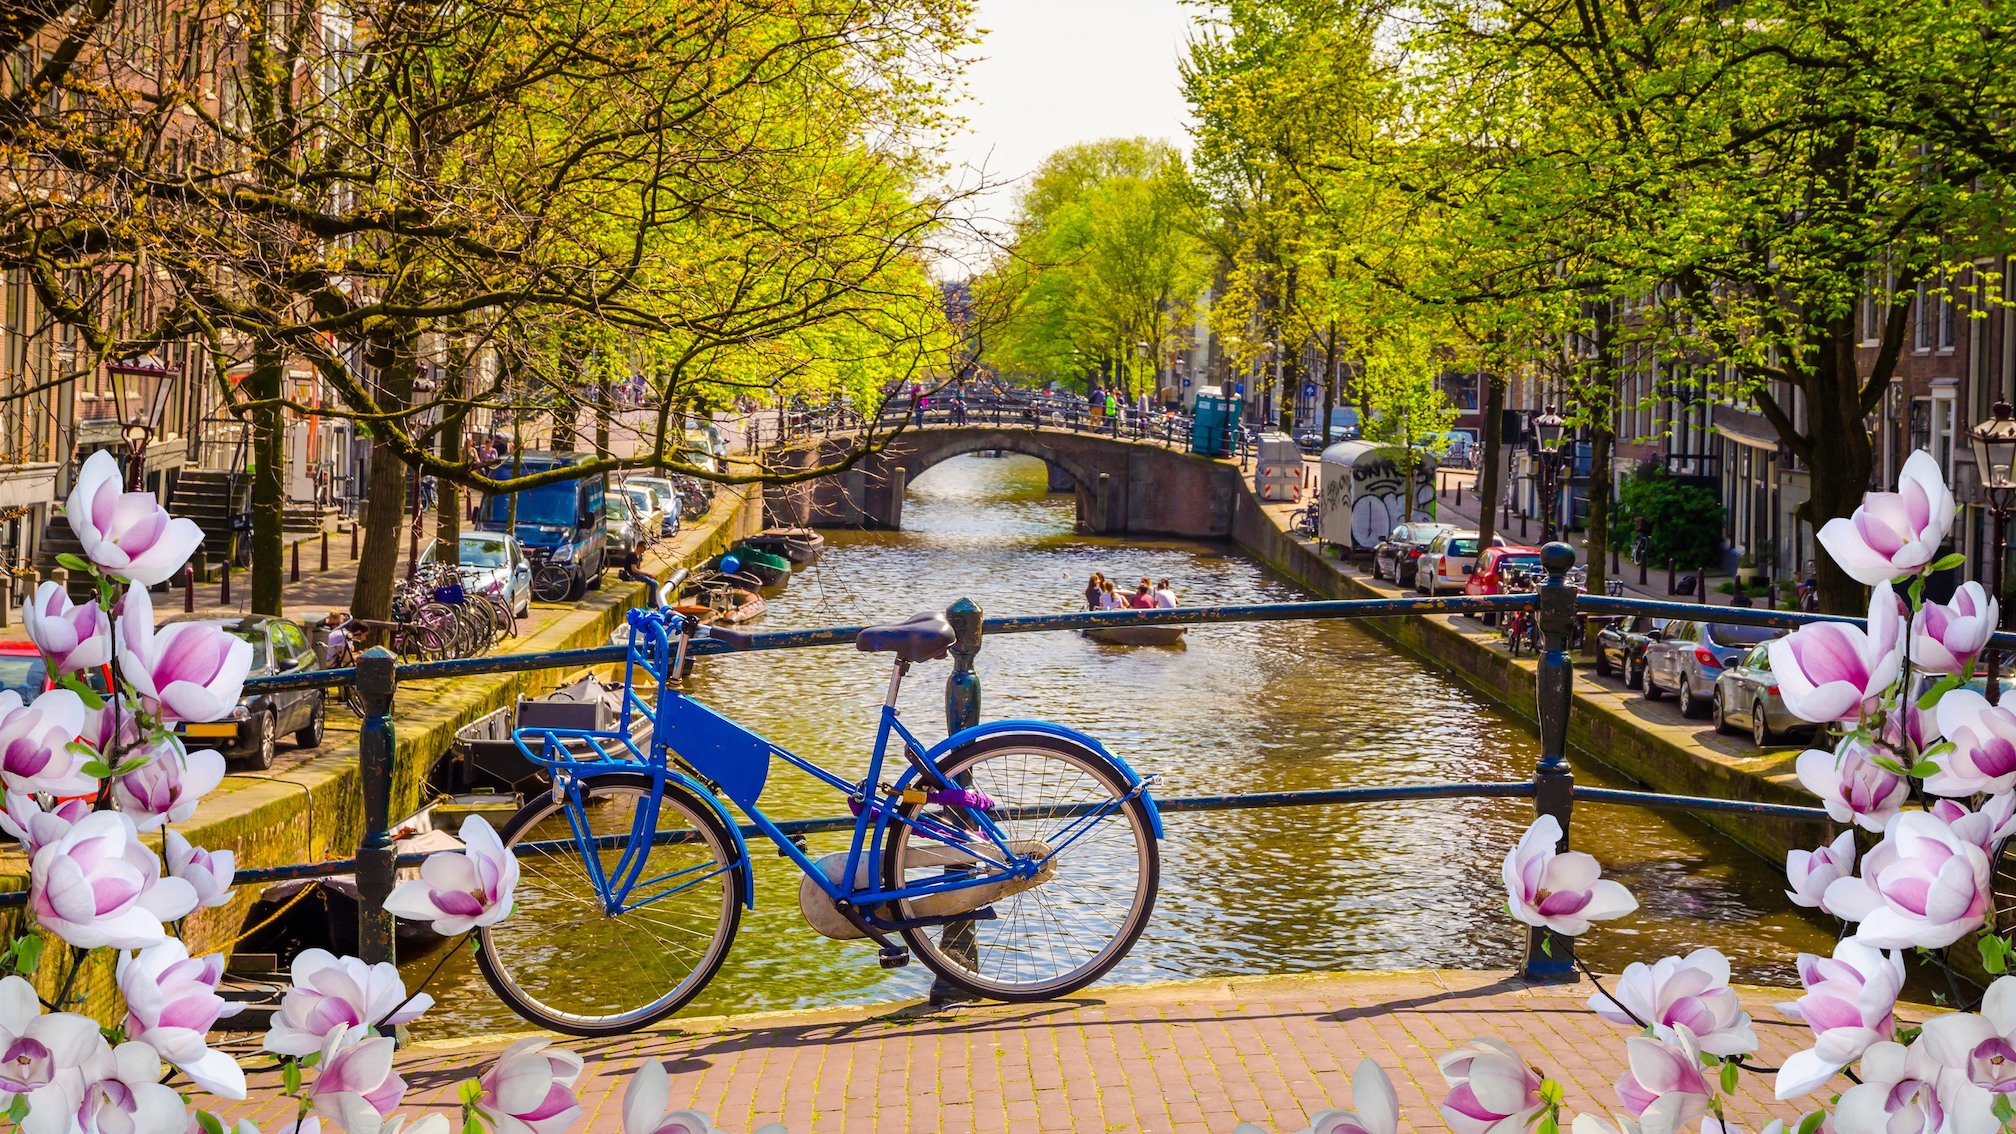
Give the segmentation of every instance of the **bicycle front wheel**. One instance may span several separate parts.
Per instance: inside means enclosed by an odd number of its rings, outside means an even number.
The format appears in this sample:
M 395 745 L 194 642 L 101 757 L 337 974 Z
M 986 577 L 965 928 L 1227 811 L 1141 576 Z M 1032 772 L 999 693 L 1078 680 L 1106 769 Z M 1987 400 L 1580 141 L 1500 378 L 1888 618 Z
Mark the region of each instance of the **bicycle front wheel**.
M 991 901 L 995 917 L 905 930 L 901 933 L 915 954 L 939 976 L 975 995 L 1006 1001 L 1042 1000 L 1064 995 L 1090 984 L 1121 960 L 1141 934 L 1151 915 L 1159 879 L 1159 851 L 1148 809 L 1113 762 L 1088 747 L 1055 736 L 1008 735 L 983 739 L 949 753 L 939 765 L 946 776 L 988 796 L 997 805 L 991 815 L 1017 854 L 1048 856 L 1035 885 Z M 907 823 L 893 829 L 884 856 L 885 886 L 918 885 L 946 872 L 944 843 L 917 835 Z M 974 820 L 961 808 L 905 807 L 911 817 L 922 811 L 948 825 L 972 828 Z M 916 916 L 907 902 L 897 904 L 898 917 Z
M 533 578 L 532 587 L 534 597 L 544 602 L 555 603 L 565 601 L 572 587 L 573 580 L 571 575 L 565 568 L 549 564 L 538 569 Z
M 503 844 L 517 851 L 521 874 L 512 916 L 478 932 L 478 965 L 496 994 L 525 1020 L 576 1037 L 630 1033 L 676 1011 L 699 993 L 720 967 L 739 926 L 746 877 L 735 843 L 712 807 L 684 786 L 668 782 L 659 801 L 653 844 L 616 912 L 608 911 L 576 841 L 566 806 L 545 793 L 521 809 L 500 832 Z M 579 818 L 592 836 L 612 842 L 597 851 L 600 876 L 616 872 L 642 805 L 654 790 L 650 776 L 616 774 L 595 777 L 585 788 Z

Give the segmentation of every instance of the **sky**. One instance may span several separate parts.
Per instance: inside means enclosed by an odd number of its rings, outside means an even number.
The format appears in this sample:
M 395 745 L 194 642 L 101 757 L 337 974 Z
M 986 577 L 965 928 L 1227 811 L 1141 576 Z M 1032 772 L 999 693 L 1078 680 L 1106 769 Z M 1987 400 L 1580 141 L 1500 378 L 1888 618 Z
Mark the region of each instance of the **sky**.
M 1187 108 L 1179 87 L 1178 65 L 1197 9 L 1174 0 L 979 0 L 975 26 L 986 31 L 967 77 L 967 98 L 959 108 L 968 121 L 965 131 L 947 141 L 952 181 L 973 184 L 982 168 L 991 183 L 1025 178 L 1050 152 L 1075 142 L 1118 136 L 1150 136 L 1186 145 Z M 982 212 L 1004 221 L 1012 211 L 1014 184 L 995 190 Z

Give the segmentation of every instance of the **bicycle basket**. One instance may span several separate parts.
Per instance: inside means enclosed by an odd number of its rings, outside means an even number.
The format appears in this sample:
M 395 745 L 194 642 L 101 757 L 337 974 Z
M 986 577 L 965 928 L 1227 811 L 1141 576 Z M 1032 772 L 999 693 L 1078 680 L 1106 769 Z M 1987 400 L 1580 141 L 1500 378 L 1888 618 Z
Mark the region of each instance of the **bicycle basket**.
M 432 595 L 435 601 L 451 605 L 459 605 L 465 601 L 465 592 L 463 587 L 459 582 L 444 585 L 434 588 Z

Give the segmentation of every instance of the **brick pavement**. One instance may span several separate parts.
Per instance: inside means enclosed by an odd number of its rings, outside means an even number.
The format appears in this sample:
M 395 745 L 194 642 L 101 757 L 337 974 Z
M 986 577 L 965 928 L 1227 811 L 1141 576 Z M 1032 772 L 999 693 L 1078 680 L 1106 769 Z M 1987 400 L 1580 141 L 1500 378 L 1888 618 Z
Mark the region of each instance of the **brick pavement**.
M 1368 1054 L 1390 1073 L 1399 1096 L 1402 1131 L 1446 1131 L 1435 1109 L 1445 1090 L 1433 1059 L 1475 1035 L 1496 1035 L 1564 1084 L 1570 1112 L 1613 1110 L 1628 1029 L 1605 1022 L 1584 1007 L 1591 986 L 1528 987 L 1499 972 L 1420 971 L 1223 979 L 1142 986 L 1103 986 L 1057 1002 L 934 1010 L 915 1004 L 672 1021 L 671 1027 L 621 1039 L 556 1041 L 588 1060 L 578 1086 L 589 1134 L 618 1133 L 628 1075 L 646 1059 L 660 1060 L 671 1074 L 671 1107 L 699 1109 L 730 1134 L 781 1121 L 791 1134 L 846 1132 L 1140 1131 L 1144 1134 L 1229 1134 L 1241 1121 L 1284 1132 L 1302 1129 L 1317 1110 L 1348 1106 L 1350 1071 Z M 475 1074 L 514 1036 L 413 1044 L 398 1059 L 410 1086 L 405 1111 L 435 1110 L 456 1119 L 456 1084 Z M 1811 1033 L 1769 1007 L 1791 996 L 1779 989 L 1744 989 L 1767 1065 L 1775 1065 Z M 252 1097 L 230 1113 L 272 1131 L 291 1117 L 272 1071 L 251 1074 Z M 1752 1132 L 1771 1116 L 1796 1115 L 1793 1105 L 1773 1102 L 1768 1077 L 1746 1076 L 1730 1117 Z

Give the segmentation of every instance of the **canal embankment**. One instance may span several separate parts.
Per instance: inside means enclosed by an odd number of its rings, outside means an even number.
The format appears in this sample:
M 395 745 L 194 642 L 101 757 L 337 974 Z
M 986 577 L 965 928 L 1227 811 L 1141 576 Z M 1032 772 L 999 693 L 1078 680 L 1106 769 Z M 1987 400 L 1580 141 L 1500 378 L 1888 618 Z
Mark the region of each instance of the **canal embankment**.
M 1798 785 L 1794 771 L 1798 746 L 1749 751 L 1746 742 L 1720 735 L 1706 722 L 1664 720 L 1667 715 L 1618 683 L 1594 681 L 1579 671 L 1574 682 L 1568 741 L 1578 756 L 1596 761 L 1649 788 L 1662 792 L 1758 802 L 1812 805 L 1815 799 Z M 1461 615 L 1428 614 L 1366 620 L 1361 625 L 1528 721 L 1536 721 L 1536 659 L 1511 656 L 1494 630 Z M 1287 517 L 1293 506 L 1262 503 L 1246 477 L 1233 503 L 1232 539 L 1241 549 L 1315 594 L 1334 599 L 1387 598 L 1415 593 L 1377 580 L 1339 559 L 1332 549 L 1293 533 Z M 1698 817 L 1718 832 L 1766 859 L 1781 863 L 1788 850 L 1811 847 L 1824 840 L 1821 824 L 1715 813 Z

